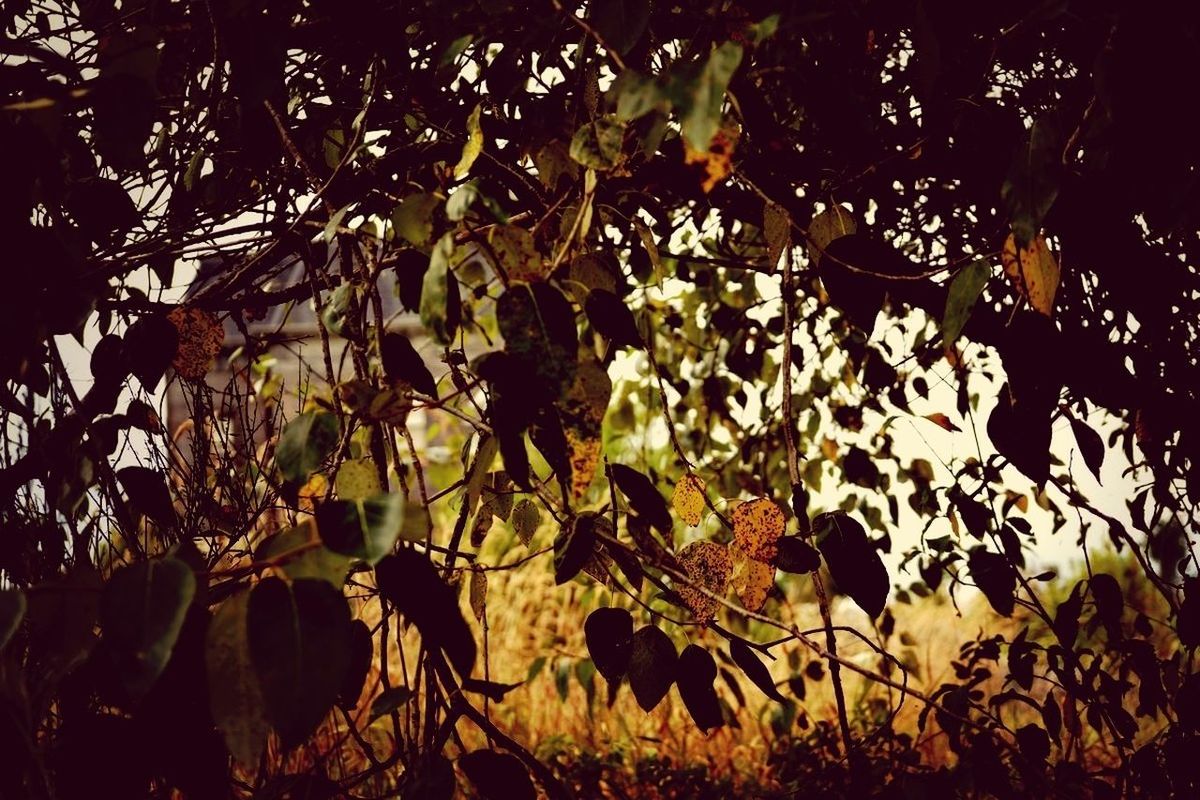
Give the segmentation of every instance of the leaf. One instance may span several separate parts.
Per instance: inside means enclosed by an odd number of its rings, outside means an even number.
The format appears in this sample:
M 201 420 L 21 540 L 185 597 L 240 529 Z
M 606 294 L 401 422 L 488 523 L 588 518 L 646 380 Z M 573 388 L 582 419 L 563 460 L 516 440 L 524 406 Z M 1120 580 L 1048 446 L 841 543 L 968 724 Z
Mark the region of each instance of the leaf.
M 431 245 L 434 229 L 433 218 L 440 201 L 435 195 L 428 193 L 417 193 L 405 197 L 396 207 L 392 213 L 391 222 L 396 233 L 415 247 L 423 249 Z
M 703 192 L 707 194 L 729 175 L 732 170 L 732 158 L 741 132 L 736 128 L 722 128 L 717 131 L 705 149 L 693 149 L 685 137 L 684 144 L 685 165 L 700 169 L 700 185 Z
M 556 586 L 572 580 L 584 566 L 595 551 L 597 540 L 595 526 L 596 514 L 592 512 L 583 512 L 563 526 L 554 544 L 554 565 Z
M 456 180 L 461 180 L 468 174 L 473 164 L 483 150 L 484 138 L 480 123 L 481 104 L 477 104 L 468 117 L 466 124 L 467 132 L 460 159 L 454 170 L 454 176 Z
M 96 383 L 107 386 L 116 386 L 123 382 L 130 373 L 130 368 L 125 349 L 125 345 L 120 337 L 114 334 L 106 334 L 93 347 L 89 362 L 90 371 Z
M 175 358 L 178 341 L 178 329 L 164 316 L 148 315 L 140 318 L 126 330 L 123 337 L 124 353 L 130 370 L 139 380 L 146 391 L 153 392 L 166 370 Z
M 932 422 L 947 431 L 952 432 L 961 432 L 962 429 L 955 425 L 946 414 L 940 412 L 937 412 L 924 415 L 924 418 Z
M 276 464 L 283 478 L 290 483 L 303 484 L 311 474 L 317 471 L 337 446 L 339 437 L 337 418 L 333 414 L 322 411 L 310 411 L 301 414 L 287 423 L 282 430 L 276 450 Z
M 549 266 L 538 250 L 533 235 L 526 229 L 513 225 L 497 225 L 488 232 L 488 242 L 496 260 L 511 281 L 520 281 L 531 282 L 544 280 L 548 276 Z
M 482 622 L 486 611 L 486 602 L 488 586 L 487 573 L 480 570 L 472 570 L 469 591 L 469 603 L 476 620 Z
M 1035 121 L 1024 144 L 1015 153 L 1007 176 L 1001 190 L 1002 200 L 1008 212 L 1013 232 L 1020 244 L 1027 244 L 1038 234 L 1043 220 L 1056 199 L 1063 169 L 1063 143 L 1051 116 L 1047 115 Z
M 1104 625 L 1110 641 L 1114 643 L 1120 641 L 1123 637 L 1121 622 L 1124 610 L 1124 598 L 1119 583 L 1112 575 L 1097 571 L 1089 580 L 1089 585 L 1096 607 L 1096 614 Z
M 117 472 L 117 476 L 131 503 L 137 510 L 160 525 L 168 526 L 176 523 L 176 514 L 169 490 L 163 476 L 156 471 L 145 467 L 132 466 L 123 468 Z
M 631 347 L 639 349 L 643 347 L 643 341 L 632 312 L 626 304 L 612 292 L 602 289 L 593 289 L 588 293 L 584 306 L 585 312 L 594 330 L 607 338 L 617 347 Z
M 256 550 L 254 555 L 255 561 L 277 563 L 291 580 L 303 578 L 314 578 L 328 581 L 334 588 L 341 589 L 354 560 L 348 556 L 333 552 L 321 544 L 310 519 L 298 525 L 267 538 Z
M 694 80 L 681 87 L 680 116 L 682 134 L 688 145 L 695 150 L 707 150 L 721 125 L 722 107 L 726 90 L 730 80 L 740 64 L 743 56 L 743 47 L 729 40 L 711 52 Z
M 781 703 L 787 702 L 778 690 L 772 678 L 768 669 L 747 644 L 739 639 L 732 639 L 729 645 L 730 655 L 735 663 L 752 683 L 768 697 Z
M 408 686 L 395 686 L 383 691 L 372 700 L 369 717 L 370 721 L 389 715 L 392 711 L 402 708 L 415 696 Z
M 777 541 L 777 553 L 774 563 L 777 568 L 788 573 L 800 574 L 817 571 L 820 567 L 820 556 L 817 550 L 798 536 L 784 536 Z
M 426 272 L 423 277 L 419 313 L 422 323 L 440 344 L 450 344 L 457 329 L 461 313 L 458 283 L 451 269 L 451 261 L 455 255 L 453 233 L 447 233 L 434 245 Z
M 278 578 L 266 577 L 251 590 L 246 618 L 250 655 L 262 694 L 267 717 L 279 735 L 284 747 L 289 749 L 304 741 L 316 728 L 337 699 L 347 667 L 351 633 L 349 608 L 343 594 L 322 580 L 300 579 L 289 584 Z
M 1086 465 L 1096 478 L 1098 483 L 1101 482 L 1101 472 L 1105 456 L 1105 447 L 1099 434 L 1083 421 L 1070 416 L 1071 428 Z
M 461 756 L 458 760 L 458 765 L 484 800 L 535 800 L 537 792 L 524 765 L 512 754 L 503 754 L 490 750 L 477 750 Z
M 883 611 L 890 589 L 890 583 L 886 569 L 878 552 L 868 538 L 861 524 L 841 511 L 818 515 L 813 521 L 813 527 L 820 537 L 818 545 L 837 587 L 852 598 L 855 603 L 873 619 Z
M 705 622 L 711 620 L 721 605 L 718 599 L 708 596 L 699 589 L 704 589 L 719 597 L 723 597 L 728 590 L 733 568 L 729 552 L 724 545 L 708 541 L 695 541 L 683 548 L 678 557 L 680 568 L 694 586 L 677 581 L 676 592 L 698 621 Z
M 633 633 L 633 620 L 631 614 L 625 609 L 613 607 L 603 607 L 595 610 L 589 614 L 584 623 L 585 640 L 589 654 L 596 668 L 608 683 L 618 682 L 625 674 L 630 663 Z
M 626 497 L 633 509 L 670 541 L 673 523 L 665 500 L 646 475 L 623 464 L 613 464 L 611 467 L 612 475 L 617 487 Z
M 111 655 L 124 686 L 135 699 L 143 696 L 166 667 L 196 590 L 195 577 L 190 567 L 180 560 L 168 557 L 140 562 L 116 571 L 108 581 L 101 600 L 100 619 L 106 651 Z
M 968 566 L 972 579 L 983 593 L 994 610 L 1002 616 L 1011 617 L 1015 606 L 1015 591 L 1017 580 L 1016 571 L 1005 556 L 998 553 L 990 552 L 983 548 L 976 548 L 969 555 Z
M 427 365 L 407 337 L 400 333 L 388 332 L 383 339 L 381 357 L 384 374 L 392 381 L 400 380 L 408 384 L 421 393 L 434 398 L 438 398 L 437 385 Z
M 991 276 L 991 266 L 985 258 L 980 258 L 958 271 L 950 282 L 942 324 L 943 347 L 949 349 L 961 334 L 979 297 Z
M 739 545 L 748 557 L 769 563 L 776 557 L 776 543 L 783 534 L 786 524 L 784 513 L 776 503 L 769 498 L 761 497 L 738 505 L 733 511 L 731 517 L 734 541 Z
M 470 676 L 476 656 L 476 646 L 470 630 L 459 608 L 456 594 L 442 579 L 427 557 L 409 548 L 402 548 L 393 555 L 387 556 L 376 565 L 376 582 L 381 594 L 418 629 L 427 647 L 441 648 L 460 676 Z
M 214 722 L 231 754 L 246 768 L 256 768 L 270 731 L 265 715 L 263 697 L 250 655 L 247 621 L 249 591 L 242 591 L 229 598 L 218 608 L 209 625 L 206 637 L 205 658 L 210 709 Z
M 791 248 L 791 217 L 784 207 L 772 202 L 765 202 L 764 207 L 763 231 L 767 246 L 769 267 L 773 270 L 777 268 L 783 253 Z
M 27 605 L 24 593 L 15 589 L 2 589 L 0 593 L 0 652 L 2 652 L 5 646 L 18 629 L 25 614 Z
M 571 473 L 571 497 L 577 501 L 585 495 L 594 478 L 603 450 L 602 425 L 612 393 L 612 382 L 606 370 L 593 356 L 585 355 L 580 359 L 571 384 L 558 408 L 566 441 Z
M 535 502 L 528 498 L 523 498 L 515 504 L 510 516 L 510 522 L 514 531 L 525 546 L 529 545 L 535 532 L 541 523 L 541 512 Z
M 633 634 L 628 674 L 630 686 L 638 703 L 644 711 L 652 711 L 665 696 L 677 677 L 678 659 L 675 647 L 666 633 L 648 624 Z
M 611 91 L 616 97 L 616 117 L 623 122 L 631 122 L 655 110 L 663 110 L 669 106 L 670 102 L 658 81 L 631 69 L 627 69 L 620 74 Z
M 1010 234 L 1005 240 L 1001 254 L 1002 264 L 1007 275 L 1021 296 L 1027 299 L 1033 309 L 1048 317 L 1053 317 L 1054 301 L 1060 277 L 1060 269 L 1043 236 L 1039 235 L 1026 246 L 1018 247 L 1015 234 Z
M 679 656 L 677 685 L 680 695 L 689 714 L 698 727 L 704 732 L 724 725 L 724 717 L 713 684 L 717 674 L 717 668 L 714 660 L 707 650 L 694 644 L 689 644 Z
M 705 505 L 705 485 L 703 480 L 693 473 L 685 473 L 675 485 L 672 497 L 672 504 L 676 512 L 689 527 L 694 527 L 700 524 L 703 509 Z
M 542 389 L 556 399 L 568 385 L 575 373 L 578 339 L 573 311 L 568 300 L 558 289 L 541 282 L 532 285 L 514 284 L 497 300 L 496 317 L 500 332 L 505 342 L 505 352 L 515 359 L 542 383 Z
M 343 708 L 352 709 L 357 706 L 374 658 L 374 646 L 371 630 L 363 620 L 357 618 L 351 624 L 347 657 L 347 666 L 339 689 L 337 702 Z
M 834 204 L 811 219 L 807 233 L 807 246 L 809 257 L 812 263 L 819 264 L 821 257 L 832 242 L 839 238 L 857 233 L 857 224 L 850 211 L 843 206 Z
M 331 551 L 363 560 L 373 564 L 391 551 L 402 529 L 405 510 L 405 499 L 403 493 L 384 493 L 360 500 L 329 500 L 318 506 L 315 515 L 318 532 L 322 541 Z
M 335 479 L 335 490 L 339 500 L 346 501 L 355 501 L 362 500 L 382 492 L 377 467 L 372 459 L 366 457 L 362 459 L 346 459 L 338 469 Z
M 731 583 L 744 608 L 755 613 L 762 608 L 771 589 L 774 585 L 775 567 L 770 564 L 749 557 L 735 541 L 728 546 L 732 567 Z
M 174 308 L 166 317 L 176 329 L 176 351 L 173 357 L 172 364 L 177 374 L 187 380 L 197 381 L 204 378 L 221 349 L 225 339 L 225 331 L 217 317 L 210 312 L 196 308 L 181 307 Z
M 587 17 L 603 38 L 604 42 L 623 56 L 636 44 L 643 34 L 649 21 L 651 8 L 649 4 L 635 0 L 593 0 L 588 5 Z
M 569 146 L 569 154 L 572 159 L 583 166 L 601 172 L 609 171 L 619 164 L 623 157 L 622 149 L 626 125 L 614 115 L 604 115 L 582 125 L 573 136 Z

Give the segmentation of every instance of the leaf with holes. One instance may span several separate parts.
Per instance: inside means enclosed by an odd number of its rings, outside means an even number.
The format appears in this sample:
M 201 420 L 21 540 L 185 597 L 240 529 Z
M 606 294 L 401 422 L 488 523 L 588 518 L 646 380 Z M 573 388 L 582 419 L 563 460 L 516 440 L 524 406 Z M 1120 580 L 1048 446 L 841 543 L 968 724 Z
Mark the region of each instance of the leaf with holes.
M 618 165 L 623 158 L 622 148 L 626 125 L 612 114 L 598 117 L 593 121 L 583 124 L 575 133 L 570 143 L 569 150 L 570 157 L 579 164 L 599 172 L 609 171 Z
M 672 504 L 680 518 L 690 527 L 694 527 L 700 524 L 703 509 L 705 505 L 705 483 L 701 478 L 693 473 L 685 473 L 675 485 L 672 497 Z
M 220 351 L 225 338 L 224 329 L 215 315 L 203 309 L 179 307 L 168 313 L 167 320 L 177 329 L 176 350 L 172 363 L 177 374 L 187 380 L 202 380 Z
M 771 269 L 778 267 L 781 256 L 791 247 L 791 217 L 785 208 L 773 202 L 765 202 L 764 207 L 763 234 L 767 244 L 768 264 Z
M 681 570 L 694 586 L 679 582 L 675 588 L 680 597 L 699 622 L 707 622 L 711 620 L 721 605 L 719 600 L 704 593 L 702 589 L 722 598 L 728 590 L 733 568 L 729 552 L 724 545 L 708 541 L 697 541 L 686 546 L 679 554 L 678 559 Z
M 733 511 L 731 517 L 734 539 L 749 557 L 760 561 L 769 562 L 775 559 L 778 539 L 783 535 L 786 524 L 784 513 L 776 503 L 769 498 L 761 497 L 738 505 Z
M 528 546 L 532 540 L 534 534 L 541 523 L 541 511 L 533 500 L 527 498 L 523 498 L 515 504 L 510 515 L 510 523 L 518 537 L 524 545 Z
M 582 498 L 594 479 L 603 449 L 602 425 L 612 393 L 612 383 L 605 368 L 591 355 L 582 355 L 571 384 L 558 406 L 565 438 L 571 476 L 571 497 L 576 500 Z

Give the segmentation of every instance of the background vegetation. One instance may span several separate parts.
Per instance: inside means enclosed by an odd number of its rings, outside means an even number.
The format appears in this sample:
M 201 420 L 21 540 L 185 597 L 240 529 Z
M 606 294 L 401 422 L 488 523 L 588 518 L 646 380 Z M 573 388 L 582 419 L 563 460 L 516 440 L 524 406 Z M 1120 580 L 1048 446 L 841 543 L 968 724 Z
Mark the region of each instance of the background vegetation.
M 1200 447 L 1196 402 L 1200 144 L 1181 117 L 1195 100 L 1200 10 L 1178 2 L 622 2 L 157 1 L 50 3 L 24 0 L 0 10 L 0 224 L 9 284 L 0 297 L 0 749 L 0 797 L 374 797 L 761 796 L 1196 796 L 1200 723 L 1200 590 L 1195 549 Z M 259 322 L 310 303 L 319 323 L 309 349 Z M 1043 552 L 1055 531 L 1070 531 L 1078 557 L 1050 571 Z M 379 286 L 392 277 L 407 318 L 388 319 Z M 183 397 L 188 418 L 165 425 L 164 385 Z

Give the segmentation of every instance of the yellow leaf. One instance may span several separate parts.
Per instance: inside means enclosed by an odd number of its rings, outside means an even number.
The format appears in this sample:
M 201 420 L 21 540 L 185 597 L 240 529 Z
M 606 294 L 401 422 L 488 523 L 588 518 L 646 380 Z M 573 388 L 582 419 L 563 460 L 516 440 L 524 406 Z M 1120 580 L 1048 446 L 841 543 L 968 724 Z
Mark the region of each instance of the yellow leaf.
M 770 564 L 751 558 L 735 542 L 730 544 L 728 549 L 732 564 L 732 577 L 731 582 L 743 606 L 749 611 L 756 612 L 762 608 L 770 590 L 774 583 L 775 567 Z
M 545 279 L 547 265 L 538 251 L 534 238 L 529 231 L 514 225 L 501 225 L 490 229 L 488 236 L 488 242 L 496 259 L 503 268 L 509 279 L 529 282 Z
M 831 461 L 835 461 L 839 451 L 836 441 L 828 437 L 826 437 L 822 442 L 820 447 L 822 453 L 825 458 Z
M 1019 247 L 1014 234 L 1010 234 L 1005 240 L 1001 255 L 1002 264 L 1006 273 L 1020 294 L 1027 299 L 1031 307 L 1048 317 L 1053 315 L 1054 301 L 1060 277 L 1060 269 L 1043 236 L 1039 235 L 1025 247 Z
M 822 254 L 831 242 L 844 236 L 856 233 L 857 225 L 849 210 L 839 205 L 833 205 L 828 209 L 813 217 L 808 226 L 808 255 L 814 266 L 818 263 Z
M 562 410 L 563 427 L 568 446 L 571 468 L 571 490 L 574 500 L 582 498 L 593 480 L 602 451 L 602 424 L 612 391 L 611 381 L 604 367 L 594 358 L 584 358 L 577 367 L 573 381 L 564 400 Z
M 740 133 L 736 130 L 721 129 L 713 138 L 707 151 L 693 149 L 684 138 L 685 154 L 685 164 L 690 166 L 697 165 L 702 168 L 701 189 L 708 194 L 715 186 L 729 175 L 732 169 L 732 156 Z
M 480 123 L 481 106 L 477 104 L 467 120 L 467 137 L 462 150 L 461 158 L 454 170 L 454 178 L 460 179 L 466 176 L 474 162 L 482 151 L 484 143 L 484 138 Z
M 704 495 L 705 489 L 704 481 L 693 473 L 688 473 L 681 477 L 675 486 L 672 498 L 672 504 L 682 520 L 689 526 L 694 527 L 700 523 L 705 501 Z
M 303 512 L 313 513 L 317 503 L 324 499 L 328 489 L 328 480 L 322 473 L 314 473 L 300 489 L 298 493 L 298 509 Z
M 784 532 L 786 520 L 783 512 L 775 502 L 768 498 L 763 497 L 740 504 L 733 510 L 732 519 L 734 540 L 749 557 L 762 561 L 772 561 L 777 553 L 776 543 Z
M 690 544 L 680 551 L 678 559 L 683 573 L 697 586 L 701 587 L 718 596 L 724 596 L 727 590 L 732 571 L 730 556 L 725 546 L 709 541 L 698 541 Z M 698 620 L 705 623 L 711 620 L 720 606 L 719 601 L 690 586 L 681 583 L 676 588 L 682 600 Z
M 337 495 L 340 500 L 354 501 L 364 499 L 382 491 L 375 463 L 370 458 L 345 461 L 339 468 L 335 478 L 335 487 Z
M 224 330 L 219 320 L 210 312 L 195 308 L 176 307 L 166 316 L 178 331 L 178 339 L 176 353 L 172 364 L 177 374 L 188 380 L 202 380 L 208 371 L 213 361 L 220 352 L 224 339 Z

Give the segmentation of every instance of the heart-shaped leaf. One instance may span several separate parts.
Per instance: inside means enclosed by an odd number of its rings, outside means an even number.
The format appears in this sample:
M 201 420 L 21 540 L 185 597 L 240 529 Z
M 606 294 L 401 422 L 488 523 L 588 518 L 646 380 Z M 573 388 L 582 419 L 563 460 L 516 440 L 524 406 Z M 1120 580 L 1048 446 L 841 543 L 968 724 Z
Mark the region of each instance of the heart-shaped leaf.
M 675 647 L 666 633 L 652 626 L 644 626 L 633 635 L 628 673 L 630 686 L 639 705 L 647 712 L 653 710 L 667 693 L 677 677 L 678 659 Z

